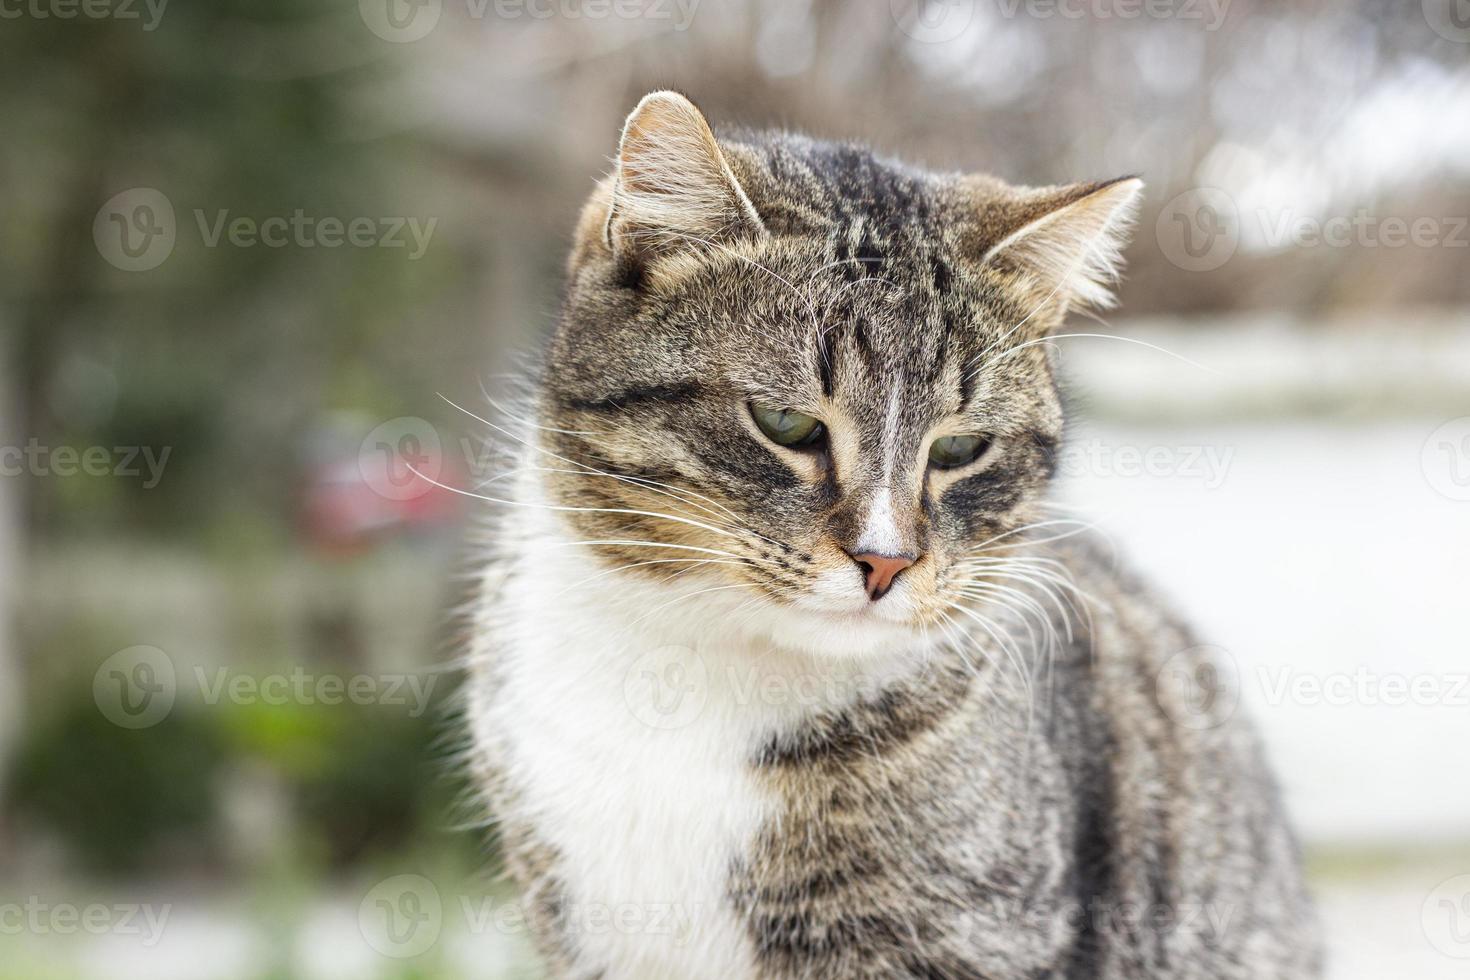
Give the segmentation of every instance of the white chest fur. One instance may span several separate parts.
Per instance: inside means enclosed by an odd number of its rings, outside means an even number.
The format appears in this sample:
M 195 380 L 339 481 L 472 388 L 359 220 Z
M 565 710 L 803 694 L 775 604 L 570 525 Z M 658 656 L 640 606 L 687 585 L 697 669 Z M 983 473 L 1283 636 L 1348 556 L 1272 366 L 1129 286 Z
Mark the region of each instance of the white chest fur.
M 725 894 L 732 862 L 745 851 L 775 803 L 764 795 L 749 764 L 758 746 L 779 723 L 784 709 L 755 693 L 749 673 L 726 669 L 731 663 L 754 660 L 755 652 L 734 650 L 690 627 L 677 601 L 664 614 L 651 611 L 660 603 L 703 586 L 694 579 L 650 601 L 631 593 L 624 576 L 594 578 L 600 571 L 566 549 L 552 549 L 552 556 L 507 585 L 504 598 L 495 718 L 523 818 L 531 820 L 538 839 L 555 849 L 567 894 L 566 929 L 585 966 L 614 978 L 733 978 L 753 975 L 752 942 Z
M 635 575 L 610 573 L 570 541 L 553 515 L 534 507 L 520 526 L 528 556 L 505 583 L 477 656 L 493 661 L 493 692 L 476 692 L 474 726 L 483 743 L 495 745 L 516 801 L 517 814 L 557 856 L 556 877 L 565 890 L 564 932 L 580 968 L 613 980 L 734 980 L 755 975 L 753 938 L 728 896 L 732 868 L 782 806 L 752 764 L 763 744 L 814 712 L 837 709 L 893 676 L 877 664 L 820 658 L 772 647 L 748 589 L 684 573 L 671 584 L 649 584 Z

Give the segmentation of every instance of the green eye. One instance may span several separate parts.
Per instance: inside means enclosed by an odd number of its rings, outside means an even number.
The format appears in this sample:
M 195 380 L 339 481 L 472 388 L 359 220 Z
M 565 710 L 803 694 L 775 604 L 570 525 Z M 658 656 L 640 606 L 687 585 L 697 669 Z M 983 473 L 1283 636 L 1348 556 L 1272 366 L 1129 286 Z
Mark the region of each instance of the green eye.
M 990 446 L 990 439 L 981 435 L 957 435 L 938 438 L 930 447 L 929 458 L 932 465 L 942 469 L 958 468 L 974 461 Z
M 792 410 L 776 408 L 751 403 L 750 410 L 753 418 L 763 433 L 778 445 L 794 448 L 812 445 L 822 437 L 826 429 L 817 418 Z

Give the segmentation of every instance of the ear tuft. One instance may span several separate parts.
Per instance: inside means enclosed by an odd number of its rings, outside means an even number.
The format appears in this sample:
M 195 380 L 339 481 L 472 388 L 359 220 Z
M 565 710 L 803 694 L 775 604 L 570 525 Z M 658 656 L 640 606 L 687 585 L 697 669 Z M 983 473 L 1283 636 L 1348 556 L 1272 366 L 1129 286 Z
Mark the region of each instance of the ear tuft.
M 758 213 L 731 170 L 703 114 L 683 95 L 668 90 L 647 94 L 628 117 L 621 137 L 610 208 L 603 228 L 604 242 L 615 251 L 647 253 L 717 241 L 741 234 L 760 234 L 764 230 Z
M 1122 265 L 1122 252 L 1136 212 L 1143 184 L 1134 176 L 1103 183 L 1079 184 L 1024 193 L 1018 201 L 1018 224 L 984 252 L 982 262 L 1009 261 L 1039 277 L 1041 286 L 1066 307 L 1079 306 L 1106 308 L 1114 303 L 1113 291 Z

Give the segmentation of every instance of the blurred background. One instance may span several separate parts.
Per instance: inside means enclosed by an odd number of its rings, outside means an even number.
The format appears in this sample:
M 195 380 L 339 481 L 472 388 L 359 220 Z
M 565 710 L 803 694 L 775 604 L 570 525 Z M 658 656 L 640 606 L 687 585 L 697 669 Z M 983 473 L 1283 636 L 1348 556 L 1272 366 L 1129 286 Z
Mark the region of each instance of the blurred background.
M 456 608 L 467 595 L 473 502 L 416 477 L 467 489 L 504 468 L 481 423 L 489 397 L 520 391 L 556 308 L 561 263 L 576 212 L 613 152 L 622 117 L 646 90 L 678 87 L 719 123 L 781 126 L 858 141 L 936 168 L 983 170 L 1033 184 L 1140 173 L 1150 186 L 1117 311 L 1056 341 L 1078 413 L 1060 493 L 1186 609 L 1233 676 L 1232 690 L 1261 726 L 1302 832 L 1333 953 L 1333 980 L 1464 977 L 1470 969 L 1470 650 L 1470 6 L 1463 0 L 1279 0 L 250 0 L 0 0 L 0 75 L 7 93 L 0 173 L 0 980 L 276 980 L 536 977 L 493 847 L 455 772 Z

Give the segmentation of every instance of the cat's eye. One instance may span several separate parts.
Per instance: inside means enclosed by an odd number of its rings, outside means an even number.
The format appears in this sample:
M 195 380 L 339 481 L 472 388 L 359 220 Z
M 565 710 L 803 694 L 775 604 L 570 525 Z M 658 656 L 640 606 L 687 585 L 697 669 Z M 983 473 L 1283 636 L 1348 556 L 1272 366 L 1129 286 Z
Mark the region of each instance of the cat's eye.
M 942 469 L 952 469 L 964 466 L 978 459 L 990 445 L 990 440 L 986 436 L 973 434 L 945 436 L 935 440 L 929 451 L 929 460 L 932 466 Z
M 814 417 L 797 411 L 751 403 L 750 408 L 751 414 L 762 433 L 779 445 L 791 448 L 800 448 L 814 445 L 824 436 L 825 429 L 822 423 Z

